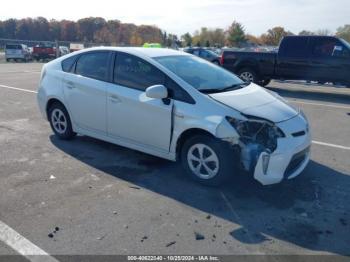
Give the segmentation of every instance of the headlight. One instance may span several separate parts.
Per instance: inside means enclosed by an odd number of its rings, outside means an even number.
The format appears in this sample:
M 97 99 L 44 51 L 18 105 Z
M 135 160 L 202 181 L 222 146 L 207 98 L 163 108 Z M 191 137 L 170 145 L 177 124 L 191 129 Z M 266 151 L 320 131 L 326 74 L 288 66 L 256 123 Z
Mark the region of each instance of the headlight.
M 226 118 L 228 122 L 232 125 L 240 136 L 245 137 L 255 137 L 260 133 L 268 132 L 265 134 L 271 137 L 285 137 L 283 131 L 272 123 L 267 121 L 267 120 L 262 119 L 246 120 L 240 120 L 230 117 L 227 116 Z

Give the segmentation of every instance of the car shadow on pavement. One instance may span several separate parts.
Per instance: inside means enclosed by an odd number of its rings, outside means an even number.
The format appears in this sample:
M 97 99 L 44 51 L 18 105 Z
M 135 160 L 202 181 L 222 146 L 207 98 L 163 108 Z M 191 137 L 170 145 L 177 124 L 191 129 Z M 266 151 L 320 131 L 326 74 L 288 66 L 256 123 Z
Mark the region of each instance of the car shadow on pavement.
M 179 164 L 168 161 L 84 136 L 79 136 L 70 141 L 62 141 L 51 135 L 50 140 L 58 149 L 82 162 L 107 174 L 128 182 L 135 186 L 149 190 L 216 217 L 238 224 L 240 228 L 227 233 L 234 239 L 246 244 L 271 243 L 277 240 L 281 240 L 300 247 L 316 251 L 323 251 L 345 255 L 349 255 L 350 231 L 350 175 L 342 173 L 315 161 L 311 161 L 304 173 L 295 179 L 271 186 L 261 186 L 247 174 L 241 173 L 233 177 L 230 182 L 219 188 L 206 187 L 191 181 L 183 172 Z M 130 162 L 125 166 L 125 159 Z

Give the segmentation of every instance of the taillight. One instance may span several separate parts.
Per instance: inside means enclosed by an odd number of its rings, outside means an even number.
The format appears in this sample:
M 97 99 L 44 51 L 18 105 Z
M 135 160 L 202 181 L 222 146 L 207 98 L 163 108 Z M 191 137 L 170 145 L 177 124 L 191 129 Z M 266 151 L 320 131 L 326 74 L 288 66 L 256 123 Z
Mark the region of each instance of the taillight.
M 223 65 L 224 63 L 224 58 L 223 53 L 220 57 L 220 64 Z

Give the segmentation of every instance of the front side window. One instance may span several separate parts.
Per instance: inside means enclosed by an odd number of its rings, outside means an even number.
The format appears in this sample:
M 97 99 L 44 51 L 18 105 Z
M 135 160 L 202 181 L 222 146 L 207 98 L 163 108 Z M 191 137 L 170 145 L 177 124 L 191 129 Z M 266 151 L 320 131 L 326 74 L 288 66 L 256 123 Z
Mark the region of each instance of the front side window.
M 197 57 L 188 55 L 179 55 L 175 56 L 166 56 L 153 58 L 157 61 L 189 84 L 198 90 L 206 93 L 213 92 L 219 92 L 226 91 L 239 88 L 244 84 L 242 80 L 235 75 L 230 72 L 207 61 Z
M 144 91 L 149 87 L 153 85 L 162 84 L 163 86 L 165 79 L 165 75 L 158 69 L 149 63 L 135 56 L 123 53 L 118 53 L 115 61 L 114 72 L 114 83 L 119 85 L 136 89 Z
M 108 79 L 108 62 L 109 52 L 92 52 L 94 53 L 89 53 L 81 55 L 77 62 L 75 72 L 76 74 L 91 78 L 98 80 L 107 81 Z
M 336 48 L 337 44 L 337 40 L 332 38 L 327 38 L 323 39 L 317 39 L 313 48 L 313 55 L 317 57 L 329 57 L 333 56 L 333 53 Z

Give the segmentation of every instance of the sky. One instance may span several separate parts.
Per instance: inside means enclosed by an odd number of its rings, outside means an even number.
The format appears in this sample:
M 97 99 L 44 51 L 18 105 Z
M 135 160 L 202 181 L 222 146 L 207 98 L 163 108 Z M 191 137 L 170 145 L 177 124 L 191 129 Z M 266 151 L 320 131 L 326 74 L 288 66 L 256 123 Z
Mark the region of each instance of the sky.
M 96 1 L 68 0 L 51 1 L 45 0 L 18 0 L 14 1 L 5 1 L 1 3 L 0 14 L 0 19 L 33 17 L 42 16 L 48 19 L 62 19 L 77 20 L 81 18 L 92 16 L 102 17 L 106 19 L 116 19 L 126 23 L 144 24 L 155 25 L 169 33 L 174 33 L 180 36 L 187 32 L 192 33 L 202 27 L 215 28 L 227 28 L 235 20 L 243 24 L 247 33 L 259 35 L 276 26 L 283 26 L 287 30 L 297 33 L 303 30 L 315 31 L 321 29 L 327 29 L 333 32 L 340 26 L 350 23 L 350 0 L 176 0 L 172 1 L 164 0 L 100 0 Z

